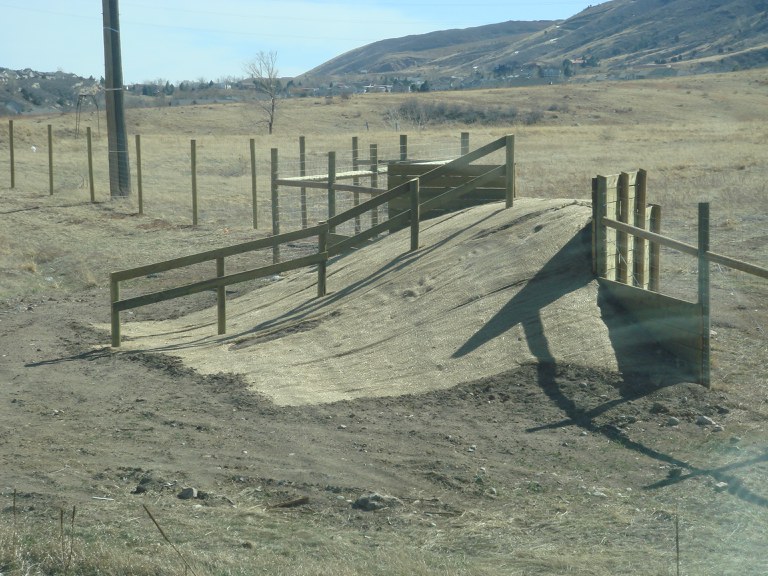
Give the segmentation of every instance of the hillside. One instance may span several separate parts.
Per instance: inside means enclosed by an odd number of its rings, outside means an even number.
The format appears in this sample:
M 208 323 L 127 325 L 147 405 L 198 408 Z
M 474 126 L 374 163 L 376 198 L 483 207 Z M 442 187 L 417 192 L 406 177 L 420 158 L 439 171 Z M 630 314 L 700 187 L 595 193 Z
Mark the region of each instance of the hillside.
M 566 59 L 579 61 L 584 57 L 592 57 L 594 62 L 600 62 L 600 72 L 631 71 L 634 67 L 654 66 L 673 67 L 695 72 L 724 71 L 765 65 L 768 61 L 768 2 L 745 0 L 611 0 L 591 7 L 561 22 L 515 22 L 380 41 L 346 53 L 308 72 L 307 76 L 329 76 L 360 73 L 363 69 L 369 73 L 384 74 L 448 76 L 518 71 L 533 63 L 558 69 Z

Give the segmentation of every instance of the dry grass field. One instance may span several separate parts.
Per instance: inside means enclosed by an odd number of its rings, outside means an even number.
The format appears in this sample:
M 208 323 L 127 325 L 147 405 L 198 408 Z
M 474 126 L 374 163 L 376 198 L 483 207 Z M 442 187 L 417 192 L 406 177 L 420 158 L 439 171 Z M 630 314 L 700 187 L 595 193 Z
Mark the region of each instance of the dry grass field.
M 643 168 L 649 172 L 649 201 L 662 205 L 662 231 L 679 240 L 696 243 L 696 203 L 711 201 L 713 251 L 768 267 L 768 122 L 768 69 L 728 74 L 618 83 L 593 83 L 506 90 L 420 94 L 416 98 L 484 109 L 515 107 L 521 122 L 509 125 L 411 124 L 397 112 L 408 95 L 367 95 L 331 101 L 299 99 L 282 102 L 272 136 L 264 135 L 257 109 L 246 103 L 128 110 L 128 133 L 141 135 L 144 212 L 140 217 L 135 193 L 127 200 L 109 201 L 104 118 L 84 117 L 94 133 L 96 204 L 90 204 L 85 139 L 75 137 L 75 116 L 14 117 L 16 187 L 9 188 L 7 120 L 0 130 L 0 574 L 388 574 L 580 574 L 767 574 L 764 537 L 768 523 L 768 373 L 768 281 L 716 266 L 712 266 L 713 389 L 669 378 L 663 385 L 581 362 L 544 366 L 528 362 L 494 366 L 493 375 L 434 392 L 284 407 L 257 393 L 236 373 L 202 374 L 169 353 L 109 349 L 109 272 L 244 241 L 270 233 L 269 149 L 278 148 L 282 175 L 298 175 L 298 137 L 306 136 L 308 173 L 325 173 L 328 151 L 337 151 L 339 168 L 351 166 L 351 140 L 358 136 L 362 158 L 375 143 L 382 159 L 398 157 L 399 134 L 408 134 L 409 157 L 425 160 L 456 157 L 464 130 L 473 149 L 505 134 L 515 134 L 519 198 L 590 200 L 591 177 Z M 696 259 L 665 250 L 662 256 L 662 290 L 672 296 L 695 298 Z M 209 293 L 133 311 L 124 321 L 179 318 L 215 304 Z M 200 222 L 191 226 L 190 139 L 197 141 Z M 256 140 L 259 222 L 252 228 L 249 138 Z M 296 225 L 296 191 L 280 190 L 284 229 Z M 53 125 L 54 191 L 49 194 L 47 124 Z M 371 492 L 387 497 L 373 512 L 351 505 Z M 185 485 L 200 489 L 196 500 L 176 498 Z M 233 291 L 237 300 L 261 289 L 256 283 Z M 239 265 L 271 262 L 267 252 Z M 658 359 L 659 368 L 674 373 L 674 361 Z M 489 274 L 506 262 L 488 262 Z M 696 424 L 703 415 L 716 423 Z

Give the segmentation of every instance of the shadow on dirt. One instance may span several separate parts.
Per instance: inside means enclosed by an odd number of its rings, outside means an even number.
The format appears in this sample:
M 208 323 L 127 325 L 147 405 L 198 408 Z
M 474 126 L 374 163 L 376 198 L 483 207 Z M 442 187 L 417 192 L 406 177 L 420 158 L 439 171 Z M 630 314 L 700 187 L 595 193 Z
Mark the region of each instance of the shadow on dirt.
M 598 302 L 619 366 L 619 374 L 605 375 L 620 393 L 620 398 L 605 402 L 586 410 L 574 400 L 571 391 L 574 378 L 583 377 L 578 367 L 558 364 L 547 339 L 541 317 L 542 310 L 567 294 L 584 287 L 594 280 L 591 270 L 591 230 L 586 226 L 554 255 L 532 279 L 491 319 L 452 355 L 456 358 L 462 357 L 520 324 L 524 331 L 528 347 L 537 360 L 536 371 L 537 383 L 544 393 L 566 415 L 562 420 L 528 429 L 529 433 L 568 426 L 576 426 L 619 442 L 625 447 L 650 458 L 675 466 L 688 472 L 650 485 L 645 489 L 655 489 L 705 474 L 728 484 L 728 492 L 752 504 L 768 507 L 768 499 L 751 491 L 739 479 L 727 474 L 732 470 L 768 461 L 768 452 L 755 458 L 713 469 L 697 468 L 684 461 L 629 438 L 625 431 L 613 424 L 599 424 L 596 419 L 615 408 L 648 395 L 662 387 L 690 383 L 690 377 L 677 369 L 674 359 L 663 351 L 643 329 L 633 323 L 621 309 L 610 302 L 603 292 L 598 293 Z

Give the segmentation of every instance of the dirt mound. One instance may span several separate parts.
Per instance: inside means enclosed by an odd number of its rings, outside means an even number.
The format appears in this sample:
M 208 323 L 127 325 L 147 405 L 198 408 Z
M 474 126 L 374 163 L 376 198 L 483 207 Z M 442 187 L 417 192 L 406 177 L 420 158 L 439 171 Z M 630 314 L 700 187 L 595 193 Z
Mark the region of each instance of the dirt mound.
M 590 272 L 590 207 L 579 201 L 521 199 L 508 211 L 499 203 L 465 210 L 423 224 L 420 250 L 408 253 L 408 230 L 384 237 L 378 243 L 329 262 L 328 296 L 316 299 L 316 274 L 311 270 L 294 273 L 228 303 L 228 335 L 215 336 L 215 310 L 206 310 L 164 322 L 130 322 L 125 325 L 123 349 L 159 352 L 179 357 L 186 365 L 204 374 L 227 372 L 241 375 L 255 390 L 282 405 L 316 404 L 360 397 L 400 395 L 450 387 L 534 361 L 584 364 L 607 370 L 621 370 L 604 309 L 598 304 L 598 286 Z

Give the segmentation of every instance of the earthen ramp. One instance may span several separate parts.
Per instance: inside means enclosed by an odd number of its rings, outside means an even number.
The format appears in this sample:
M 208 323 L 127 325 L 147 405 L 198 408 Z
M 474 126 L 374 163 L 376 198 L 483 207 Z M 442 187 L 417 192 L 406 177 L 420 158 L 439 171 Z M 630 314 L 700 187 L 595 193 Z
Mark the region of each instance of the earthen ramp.
M 409 254 L 409 230 L 391 234 L 372 245 L 330 261 L 327 297 L 316 298 L 316 272 L 302 269 L 227 303 L 227 335 L 216 336 L 214 308 L 163 322 L 131 322 L 124 324 L 122 350 L 144 350 L 177 356 L 188 366 L 204 374 L 224 372 L 242 375 L 256 391 L 283 405 L 322 403 L 359 397 L 398 395 L 449 387 L 534 361 L 575 363 L 610 370 L 619 369 L 611 335 L 598 304 L 598 286 L 590 271 L 590 207 L 584 202 L 569 200 L 518 199 L 510 210 L 498 203 L 464 210 L 422 223 L 420 250 Z

